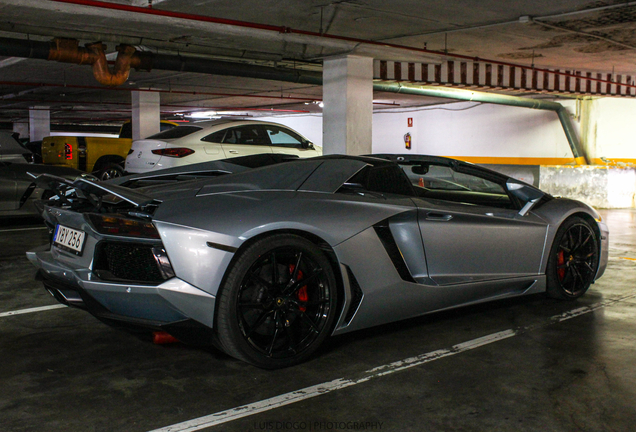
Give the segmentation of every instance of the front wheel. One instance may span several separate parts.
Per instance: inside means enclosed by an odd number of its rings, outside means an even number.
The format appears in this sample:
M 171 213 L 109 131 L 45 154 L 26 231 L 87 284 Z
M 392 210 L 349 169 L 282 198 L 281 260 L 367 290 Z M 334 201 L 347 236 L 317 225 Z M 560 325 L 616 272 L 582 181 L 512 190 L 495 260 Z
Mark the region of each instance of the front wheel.
M 244 250 L 232 266 L 220 291 L 217 321 L 217 330 L 220 343 L 227 354 L 262 368 L 271 369 L 286 367 L 302 362 L 312 354 L 329 334 L 337 313 L 337 288 L 333 269 L 325 254 L 313 243 L 302 237 L 290 234 L 277 234 L 259 240 Z
M 599 263 L 599 247 L 596 233 L 587 221 L 579 217 L 572 217 L 564 222 L 557 232 L 549 257 L 547 271 L 547 293 L 550 297 L 569 300 L 576 299 L 585 293 L 594 279 Z

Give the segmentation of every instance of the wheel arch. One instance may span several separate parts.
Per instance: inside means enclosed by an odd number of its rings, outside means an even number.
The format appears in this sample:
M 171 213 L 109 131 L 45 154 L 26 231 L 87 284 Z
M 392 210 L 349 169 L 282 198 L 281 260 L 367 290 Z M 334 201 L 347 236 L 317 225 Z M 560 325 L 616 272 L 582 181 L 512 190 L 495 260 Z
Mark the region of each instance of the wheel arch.
M 277 229 L 260 233 L 246 240 L 237 250 L 227 267 L 219 286 L 218 296 L 232 268 L 243 252 L 253 244 L 264 238 L 281 234 L 290 234 L 299 236 L 309 241 L 319 248 L 324 253 L 331 265 L 335 275 L 337 292 L 337 317 L 341 316 L 345 303 L 345 291 L 344 280 L 338 258 L 334 250 L 329 243 L 319 236 L 311 232 L 295 229 Z M 218 315 L 218 309 L 219 305 L 217 301 L 215 307 L 214 328 L 219 328 L 216 322 Z M 335 327 L 340 319 L 336 318 L 328 334 L 332 334 Z
M 599 246 L 600 248 L 600 243 L 601 233 L 597 222 L 594 217 L 587 213 L 583 212 L 576 212 L 575 214 L 569 215 L 567 219 L 569 219 L 572 217 L 576 216 L 581 218 L 588 222 L 597 236 L 597 237 L 599 241 Z
M 547 270 L 548 259 L 552 247 L 556 239 L 557 233 L 561 226 L 573 217 L 577 217 L 581 218 L 591 226 L 599 242 L 599 248 L 603 247 L 601 244 L 602 234 L 596 219 L 597 215 L 594 209 L 585 204 L 578 201 L 566 198 L 556 198 L 539 207 L 536 211 L 537 215 L 547 222 L 548 228 L 544 252 L 539 273 L 544 274 Z

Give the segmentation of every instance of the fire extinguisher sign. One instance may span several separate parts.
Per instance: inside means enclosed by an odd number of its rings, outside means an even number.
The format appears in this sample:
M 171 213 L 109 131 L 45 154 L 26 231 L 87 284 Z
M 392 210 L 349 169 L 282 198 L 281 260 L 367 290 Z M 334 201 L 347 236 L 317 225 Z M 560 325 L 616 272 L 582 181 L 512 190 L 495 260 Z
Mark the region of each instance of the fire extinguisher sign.
M 413 118 L 408 118 L 407 121 L 407 126 L 409 127 L 413 127 Z
M 411 149 L 411 141 L 412 141 L 410 133 L 406 133 L 404 136 L 405 148 L 409 150 Z

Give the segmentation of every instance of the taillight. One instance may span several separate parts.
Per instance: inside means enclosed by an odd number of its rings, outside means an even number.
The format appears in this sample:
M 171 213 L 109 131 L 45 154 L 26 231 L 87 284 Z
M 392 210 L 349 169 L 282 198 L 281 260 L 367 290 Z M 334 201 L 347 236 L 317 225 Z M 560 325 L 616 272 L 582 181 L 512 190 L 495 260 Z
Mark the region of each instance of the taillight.
M 116 215 L 89 214 L 88 216 L 93 226 L 98 233 L 102 234 L 131 237 L 158 239 L 160 238 L 159 234 L 155 226 L 149 222 L 126 218 Z
M 187 156 L 192 154 L 196 151 L 188 148 L 166 148 L 164 149 L 152 150 L 152 153 L 158 155 L 179 158 Z
M 72 147 L 70 144 L 66 143 L 65 143 L 64 147 L 64 151 L 65 159 L 68 160 L 72 160 L 73 158 Z

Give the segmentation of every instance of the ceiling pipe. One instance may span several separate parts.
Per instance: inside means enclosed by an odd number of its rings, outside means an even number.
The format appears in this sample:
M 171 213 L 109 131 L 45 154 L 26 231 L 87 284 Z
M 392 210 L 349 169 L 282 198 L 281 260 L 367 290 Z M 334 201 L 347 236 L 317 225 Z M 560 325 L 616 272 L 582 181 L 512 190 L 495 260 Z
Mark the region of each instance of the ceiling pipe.
M 131 64 L 133 56 L 136 52 L 135 48 L 131 46 L 117 46 L 118 54 L 115 63 L 113 71 L 109 71 L 108 63 L 104 52 L 105 46 L 100 42 L 85 46 L 92 54 L 96 56 L 96 60 L 92 66 L 94 76 L 99 83 L 108 86 L 119 86 L 127 81 L 130 73 Z
M 147 70 L 156 69 L 209 74 L 263 79 L 313 85 L 322 85 L 322 73 L 298 69 L 276 68 L 255 65 L 214 60 L 197 57 L 178 55 L 153 54 L 149 52 L 138 52 L 132 47 L 120 44 L 117 48 L 119 52 L 113 74 L 109 71 L 103 52 L 104 48 L 101 43 L 89 44 L 84 48 L 79 46 L 79 42 L 74 39 L 55 38 L 52 43 L 4 38 L 0 38 L 0 55 L 10 57 L 21 57 L 51 60 L 79 64 L 91 64 L 96 78 L 104 85 L 113 86 L 119 85 L 126 81 L 130 68 Z
M 110 70 L 108 64 L 104 51 L 107 47 L 100 42 L 88 44 L 84 47 L 79 47 L 79 41 L 75 39 L 55 38 L 52 42 L 49 49 L 47 60 L 69 63 L 92 65 L 93 74 L 97 81 L 102 84 L 108 86 L 118 86 L 127 81 L 131 68 L 150 70 L 149 56 L 137 52 L 134 47 L 127 45 L 120 45 L 115 48 L 118 52 L 113 71 Z
M 95 90 L 104 90 L 130 92 L 134 91 L 178 94 L 204 96 L 236 97 L 260 99 L 270 99 L 290 101 L 314 101 L 319 99 L 309 97 L 299 98 L 295 97 L 246 94 L 223 93 L 180 90 L 171 90 L 140 88 L 105 87 L 59 83 L 33 82 L 25 81 L 0 81 L 0 85 L 13 86 L 22 86 L 39 88 L 44 87 L 56 87 Z M 14 98 L 0 97 L 0 100 L 8 100 Z
M 217 75 L 234 76 L 280 81 L 302 84 L 314 85 L 318 86 L 322 85 L 322 73 L 318 72 L 299 69 L 277 68 L 240 63 L 227 62 L 194 57 L 157 54 L 152 56 L 152 66 L 157 69 L 201 73 Z
M 589 164 L 589 160 L 583 151 L 571 121 L 570 116 L 565 107 L 557 102 L 491 93 L 481 92 L 463 89 L 458 89 L 433 86 L 423 86 L 407 85 L 400 83 L 383 83 L 375 82 L 373 86 L 374 91 L 397 93 L 469 101 L 520 107 L 541 110 L 546 110 L 556 112 L 560 121 L 567 139 L 576 163 L 584 165 Z
M 223 111 L 238 110 L 243 111 L 292 112 L 305 113 L 310 111 L 302 110 L 285 109 L 266 107 L 268 108 L 248 107 L 227 107 L 173 104 L 161 104 L 161 108 L 173 108 L 173 110 L 165 110 L 160 113 L 175 113 L 183 111 L 202 110 L 212 110 Z M 9 102 L 27 102 L 41 104 L 54 104 L 56 103 L 68 105 L 76 105 L 83 110 L 85 106 L 100 105 L 119 105 L 129 107 L 131 103 L 120 102 L 86 101 L 65 99 L 48 100 L 24 98 L 14 98 L 6 101 Z M 0 99 L 0 108 L 6 108 L 11 106 L 9 103 L 4 105 Z M 378 103 L 374 103 L 374 105 L 381 105 L 400 106 L 396 104 Z M 102 111 L 115 112 L 124 111 L 116 109 L 112 110 L 104 109 Z M 277 105 L 280 106 L 287 106 L 288 104 Z M 131 111 L 127 107 L 125 111 Z M 18 110 L 19 108 L 9 108 Z M 56 110 L 61 108 L 52 108 Z

